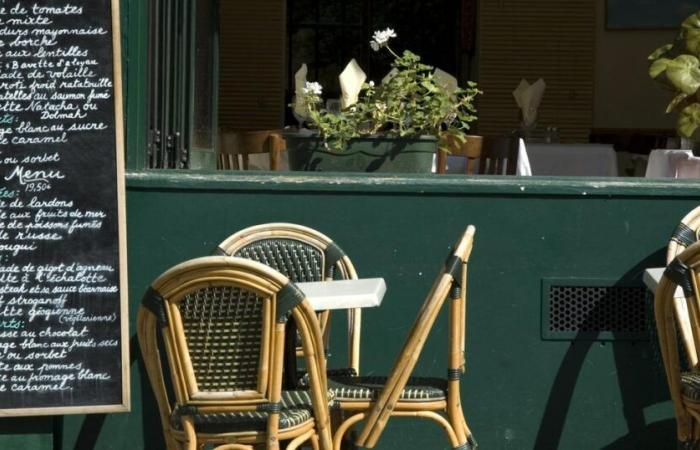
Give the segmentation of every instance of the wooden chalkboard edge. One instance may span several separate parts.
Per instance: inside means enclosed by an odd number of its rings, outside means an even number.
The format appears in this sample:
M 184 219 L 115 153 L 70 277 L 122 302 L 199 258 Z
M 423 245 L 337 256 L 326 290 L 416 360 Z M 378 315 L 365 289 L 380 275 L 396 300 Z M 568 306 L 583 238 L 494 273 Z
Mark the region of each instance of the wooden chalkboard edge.
M 128 400 L 126 404 L 116 405 L 104 405 L 88 406 L 90 405 L 71 407 L 46 407 L 28 408 L 6 409 L 0 409 L 0 418 L 11 417 L 45 416 L 56 415 L 83 414 L 95 414 L 118 413 L 130 412 L 130 406 Z
M 122 77 L 120 0 L 111 0 L 113 52 L 114 88 L 115 125 L 116 151 L 118 228 L 119 250 L 120 295 L 122 380 L 122 404 L 118 408 L 110 407 L 103 411 L 98 407 L 91 407 L 89 412 L 129 412 L 131 407 L 130 384 L 128 309 L 127 249 L 126 234 L 126 211 L 125 207 L 126 199 L 125 193 L 124 150 L 123 82 Z

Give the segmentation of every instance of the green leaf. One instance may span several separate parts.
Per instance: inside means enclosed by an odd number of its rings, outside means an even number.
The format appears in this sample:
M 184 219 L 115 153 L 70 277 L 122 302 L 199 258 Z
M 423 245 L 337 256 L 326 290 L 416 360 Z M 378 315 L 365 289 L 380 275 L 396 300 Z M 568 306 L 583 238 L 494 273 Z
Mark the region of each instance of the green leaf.
M 671 60 L 666 58 L 661 58 L 654 61 L 651 65 L 649 69 L 649 74 L 651 78 L 655 79 L 661 74 L 666 71 Z
M 673 44 L 667 44 L 655 50 L 648 58 L 649 60 L 654 61 L 661 57 L 662 55 L 666 54 L 669 50 L 673 48 Z
M 682 30 L 685 31 L 696 29 L 700 29 L 700 10 L 685 19 L 681 25 Z
M 700 87 L 700 61 L 695 56 L 689 55 L 682 55 L 667 63 L 666 71 L 666 75 L 673 86 L 679 90 L 689 95 L 695 94 Z
M 678 126 L 678 130 L 681 135 L 687 138 L 693 138 L 700 127 L 700 104 L 696 103 L 693 103 L 682 110 L 679 117 Z
M 685 35 L 685 41 L 687 49 L 692 53 L 696 54 L 696 55 L 700 54 L 700 29 L 693 29 L 687 31 Z
M 689 95 L 685 93 L 682 92 L 676 96 L 671 102 L 668 106 L 666 110 L 666 114 L 671 112 L 679 106 L 685 99 L 689 97 Z

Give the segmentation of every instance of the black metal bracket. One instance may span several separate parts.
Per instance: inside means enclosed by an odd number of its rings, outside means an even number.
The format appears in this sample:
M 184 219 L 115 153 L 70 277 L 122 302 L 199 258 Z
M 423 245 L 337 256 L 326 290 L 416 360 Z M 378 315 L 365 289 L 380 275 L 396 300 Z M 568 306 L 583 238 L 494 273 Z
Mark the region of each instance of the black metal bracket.
M 678 258 L 674 258 L 668 265 L 664 272 L 664 276 L 665 276 L 682 288 L 685 296 L 688 297 L 694 296 L 694 292 L 691 277 L 691 269 Z
M 304 300 L 305 296 L 301 290 L 293 283 L 290 282 L 282 288 L 277 294 L 277 319 L 278 323 L 286 323 L 291 314 L 292 310 Z
M 161 327 L 168 327 L 168 320 L 165 308 L 165 301 L 158 291 L 157 291 L 150 286 L 142 299 L 142 305 L 150 311 L 156 316 L 158 323 Z

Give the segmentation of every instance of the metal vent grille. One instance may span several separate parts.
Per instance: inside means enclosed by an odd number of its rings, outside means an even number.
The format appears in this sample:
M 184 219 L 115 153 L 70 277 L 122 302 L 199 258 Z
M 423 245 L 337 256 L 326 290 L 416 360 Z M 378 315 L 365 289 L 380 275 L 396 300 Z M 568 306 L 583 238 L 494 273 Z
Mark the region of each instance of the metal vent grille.
M 647 323 L 646 289 L 642 287 L 552 285 L 545 291 L 548 313 L 546 319 L 545 337 L 564 339 L 568 338 L 597 339 L 638 338 L 648 338 Z

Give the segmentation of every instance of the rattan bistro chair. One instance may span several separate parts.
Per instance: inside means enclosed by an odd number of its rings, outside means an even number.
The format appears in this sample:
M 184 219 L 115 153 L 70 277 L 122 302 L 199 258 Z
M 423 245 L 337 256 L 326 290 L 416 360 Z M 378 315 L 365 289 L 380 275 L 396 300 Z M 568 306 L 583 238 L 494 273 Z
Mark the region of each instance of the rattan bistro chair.
M 678 226 L 674 231 L 670 239 L 667 249 L 667 263 L 671 262 L 673 259 L 689 246 L 698 241 L 700 232 L 700 206 L 694 209 L 684 216 Z
M 660 281 L 655 294 L 654 307 L 657 330 L 666 374 L 677 423 L 678 448 L 696 450 L 700 444 L 700 356 L 700 304 L 698 300 L 698 288 L 700 281 L 700 242 L 691 245 L 669 263 Z M 676 291 L 679 286 L 683 289 L 684 298 L 680 299 L 676 297 Z M 684 355 L 680 353 L 679 346 L 683 347 Z M 684 308 L 677 308 L 682 301 Z
M 222 448 L 252 449 L 261 447 L 278 450 L 280 440 L 291 440 L 287 449 L 294 449 L 309 439 L 314 449 L 331 449 L 331 436 L 322 338 L 315 315 L 299 289 L 285 277 L 267 266 L 247 259 L 213 256 L 188 261 L 171 269 L 157 279 L 148 290 L 138 311 L 138 337 L 147 373 L 156 397 L 168 450 L 198 450 L 206 444 L 226 444 Z M 281 391 L 285 325 L 291 315 L 299 329 L 309 374 L 309 391 Z M 165 360 L 158 348 L 164 348 Z
M 327 236 L 311 228 L 288 223 L 268 223 L 243 229 L 225 239 L 218 247 L 217 251 L 221 254 L 248 258 L 268 265 L 281 272 L 293 282 L 307 282 L 340 279 L 356 279 L 357 275 L 352 262 L 342 249 Z M 361 319 L 361 308 L 348 310 L 348 366 L 339 372 L 347 373 L 347 369 L 359 374 Z M 319 320 L 326 345 L 328 341 L 330 322 L 330 313 L 327 311 L 319 313 Z
M 440 272 L 421 308 L 405 343 L 388 377 L 353 377 L 328 379 L 337 405 L 344 413 L 345 419 L 336 430 L 333 440 L 334 450 L 339 450 L 345 434 L 353 425 L 365 418 L 365 425 L 356 441 L 357 446 L 373 449 L 390 416 L 420 417 L 434 420 L 444 429 L 453 448 L 463 450 L 473 449 L 476 445 L 463 414 L 460 398 L 460 376 L 465 370 L 465 360 L 467 264 L 472 248 L 475 229 L 470 225 L 450 255 L 445 266 Z M 430 331 L 448 295 L 450 299 L 448 357 L 448 379 L 416 378 L 411 375 Z
M 696 207 L 682 218 L 681 221 L 674 231 L 669 241 L 667 248 L 667 252 L 666 263 L 669 264 L 689 246 L 698 241 L 698 235 L 700 231 L 700 207 Z M 675 313 L 677 318 L 678 331 L 685 341 L 685 345 L 690 353 L 694 353 L 695 349 L 692 337 L 692 332 L 690 328 L 690 319 L 686 301 L 683 299 L 675 299 L 674 302 Z

